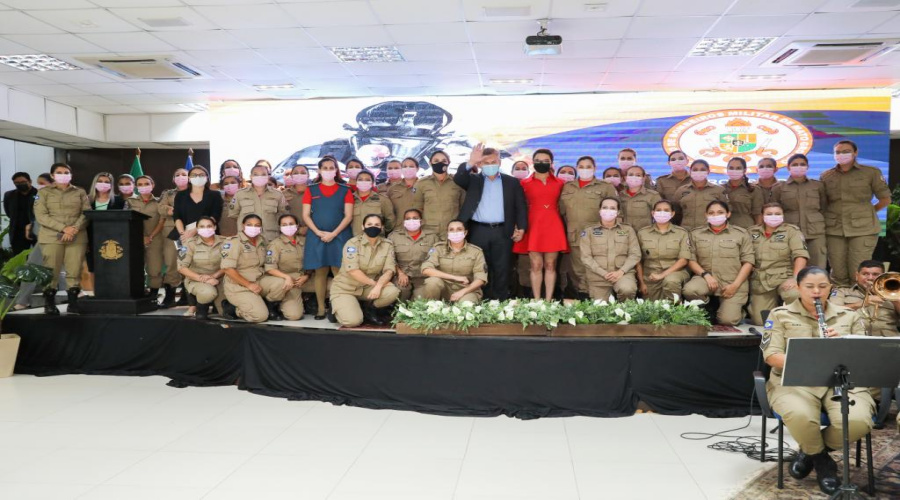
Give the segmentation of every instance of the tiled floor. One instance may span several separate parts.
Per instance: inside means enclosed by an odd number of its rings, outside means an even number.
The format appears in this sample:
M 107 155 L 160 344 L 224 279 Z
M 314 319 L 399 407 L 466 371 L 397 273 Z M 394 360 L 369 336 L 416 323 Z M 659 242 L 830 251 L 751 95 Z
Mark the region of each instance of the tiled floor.
M 714 441 L 687 441 L 678 436 L 685 431 L 717 432 L 745 425 L 747 419 L 707 419 L 699 416 L 677 417 L 643 414 L 621 419 L 564 418 L 523 421 L 506 418 L 443 417 L 396 411 L 377 411 L 312 402 L 293 402 L 253 395 L 230 387 L 174 389 L 166 386 L 164 377 L 65 376 L 41 378 L 19 375 L 0 381 L 0 497 L 4 500 L 63 499 L 153 499 L 452 500 L 543 500 L 588 499 L 726 498 L 761 466 L 747 457 L 706 449 Z M 759 435 L 759 417 L 736 435 Z

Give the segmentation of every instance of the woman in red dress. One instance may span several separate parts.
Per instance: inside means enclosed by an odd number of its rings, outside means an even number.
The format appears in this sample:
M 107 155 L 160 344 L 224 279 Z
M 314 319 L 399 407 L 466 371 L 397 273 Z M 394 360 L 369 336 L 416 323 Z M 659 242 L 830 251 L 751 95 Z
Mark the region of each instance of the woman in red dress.
M 530 262 L 530 278 L 534 299 L 540 299 L 542 282 L 545 288 L 544 298 L 549 301 L 553 298 L 557 276 L 556 265 L 559 252 L 569 252 L 564 225 L 559 209 L 559 201 L 564 182 L 553 174 L 553 153 L 548 149 L 538 149 L 533 155 L 533 175 L 521 181 L 528 207 L 529 229 L 520 241 L 514 245 L 513 252 L 520 254 L 528 254 Z

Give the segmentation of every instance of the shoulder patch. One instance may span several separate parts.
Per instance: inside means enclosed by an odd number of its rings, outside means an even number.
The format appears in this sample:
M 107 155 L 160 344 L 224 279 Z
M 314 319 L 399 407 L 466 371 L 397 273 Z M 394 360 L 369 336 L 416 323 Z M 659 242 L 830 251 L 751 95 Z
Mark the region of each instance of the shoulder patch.
M 431 254 L 435 252 L 437 250 L 433 247 L 429 249 L 428 254 Z
M 34 197 L 35 202 L 36 201 L 40 199 L 40 197 L 37 193 Z
M 227 242 L 223 244 L 223 249 L 226 250 L 230 249 L 232 244 Z
M 765 322 L 764 327 L 767 331 L 768 330 L 772 328 L 774 324 L 772 320 L 771 321 L 770 319 Z
M 755 232 L 751 234 L 753 240 L 756 240 L 760 238 L 762 236 L 758 233 Z
M 836 287 L 835 289 L 832 290 L 830 296 L 833 297 L 837 296 L 838 291 Z
M 586 234 L 586 230 L 582 230 L 581 233 L 580 237 L 585 237 L 587 233 Z
M 271 250 L 267 250 L 266 255 L 269 256 L 273 255 L 273 251 Z
M 352 246 L 349 246 L 346 250 L 347 254 L 353 254 L 357 252 L 357 251 L 356 247 Z
M 417 191 L 417 187 L 413 187 L 411 191 L 414 195 Z

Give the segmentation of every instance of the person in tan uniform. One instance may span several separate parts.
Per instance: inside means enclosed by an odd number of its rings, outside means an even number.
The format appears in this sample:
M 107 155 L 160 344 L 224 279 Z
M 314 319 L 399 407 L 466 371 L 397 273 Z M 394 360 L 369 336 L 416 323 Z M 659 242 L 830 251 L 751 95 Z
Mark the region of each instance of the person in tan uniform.
M 65 270 L 68 301 L 67 313 L 78 314 L 78 295 L 80 291 L 81 274 L 85 261 L 85 253 L 87 245 L 86 218 L 83 212 L 90 209 L 90 202 L 84 189 L 71 185 L 72 169 L 64 163 L 55 163 L 51 167 L 54 183 L 41 190 L 35 195 L 34 214 L 39 227 L 38 240 L 42 254 L 42 264 L 52 270 L 53 274 L 51 281 L 43 292 L 45 303 L 44 314 L 59 315 L 55 300 L 60 271 Z
M 439 236 L 443 240 L 447 238 L 444 229 L 450 221 L 456 218 L 465 199 L 466 191 L 458 186 L 447 172 L 450 162 L 449 156 L 442 151 L 435 151 L 430 159 L 433 174 L 418 181 L 413 189 L 414 195 L 414 207 L 421 211 L 424 223 L 424 229 Z
M 269 177 L 265 166 L 257 165 L 251 171 L 251 186 L 241 189 L 235 194 L 234 207 L 228 214 L 232 216 L 236 214 L 238 221 L 242 220 L 251 213 L 261 217 L 263 224 L 263 235 L 267 241 L 277 239 L 279 232 L 277 219 L 278 215 L 286 211 L 287 206 L 284 195 L 279 191 L 268 186 Z
M 488 281 L 487 265 L 482 250 L 478 247 L 466 241 L 467 232 L 463 223 L 458 220 L 452 220 L 447 227 L 447 241 L 439 243 L 430 250 L 427 258 L 421 268 L 425 278 L 423 298 L 431 300 L 446 300 L 452 302 L 468 302 L 476 304 L 480 302 L 483 296 L 482 288 Z
M 172 245 L 171 241 L 167 240 L 164 234 L 160 234 L 164 229 L 164 221 L 160 215 L 159 204 L 159 199 L 153 196 L 152 192 L 155 186 L 152 178 L 145 175 L 137 178 L 136 182 L 138 191 L 138 195 L 126 199 L 126 209 L 134 210 L 149 217 L 143 221 L 144 254 L 145 267 L 148 278 L 150 290 L 149 296 L 155 301 L 158 297 L 159 289 L 162 285 L 163 246 L 167 244 Z
M 691 183 L 678 188 L 673 201 L 680 205 L 682 212 L 681 226 L 688 230 L 706 227 L 706 207 L 713 201 L 725 201 L 726 197 L 724 188 L 707 180 L 710 170 L 709 164 L 705 160 L 699 159 L 692 162 L 690 168 Z
M 640 292 L 645 299 L 678 301 L 683 294 L 683 287 L 689 278 L 689 274 L 686 268 L 690 260 L 694 259 L 690 236 L 687 230 L 672 224 L 675 214 L 674 204 L 668 200 L 660 200 L 655 203 L 652 209 L 654 223 L 641 229 L 637 234 L 643 256 L 636 269 Z
M 728 223 L 745 229 L 762 223 L 763 192 L 755 185 L 750 183 L 746 175 L 747 163 L 743 158 L 735 157 L 728 161 L 726 168 L 726 173 L 729 179 L 724 186 L 726 197 L 733 213 Z
M 860 262 L 871 259 L 882 226 L 876 212 L 887 206 L 891 199 L 891 192 L 880 170 L 876 168 L 857 163 L 858 149 L 856 144 L 851 141 L 841 141 L 834 145 L 836 166 L 824 172 L 819 178 L 824 185 L 827 199 L 825 217 L 828 260 L 831 267 L 832 277 L 838 286 L 849 286 L 852 270 L 858 268 Z M 873 205 L 871 199 L 877 197 L 878 202 Z
M 655 186 L 662 199 L 676 201 L 676 191 L 681 187 L 691 183 L 691 178 L 688 168 L 688 159 L 684 152 L 680 150 L 674 150 L 668 154 L 668 164 L 671 169 L 671 173 L 660 176 L 656 179 Z M 675 217 L 671 220 L 676 225 L 681 223 L 682 216 L 680 204 L 675 203 Z
M 805 238 L 809 255 L 809 265 L 822 268 L 826 267 L 827 258 L 824 213 L 826 209 L 827 200 L 824 184 L 818 180 L 808 179 L 807 174 L 809 166 L 807 158 L 804 154 L 794 154 L 788 160 L 788 168 L 790 172 L 790 176 L 786 181 L 776 184 L 772 189 L 774 201 L 783 206 L 785 221 L 799 227 Z
M 641 258 L 641 250 L 635 231 L 631 226 L 618 222 L 620 202 L 615 198 L 606 198 L 601 201 L 599 213 L 601 222 L 587 227 L 581 231 L 579 243 L 582 263 L 586 269 L 586 280 L 591 300 L 607 300 L 614 291 L 618 300 L 626 300 L 635 298 L 638 288 L 634 270 Z
M 603 172 L 602 177 L 603 181 L 612 185 L 616 189 L 617 197 L 625 187 L 623 180 L 624 175 L 619 167 L 608 167 Z
M 423 228 L 423 218 L 420 210 L 412 207 L 404 215 L 403 224 L 390 234 L 388 238 L 394 246 L 397 268 L 393 283 L 401 290 L 400 300 L 418 299 L 423 295 L 425 278 L 420 267 L 429 255 L 429 250 L 437 245 L 440 240 L 436 234 Z
M 856 282 L 850 287 L 843 287 L 834 289 L 829 300 L 833 303 L 859 312 L 866 328 L 866 333 L 871 336 L 878 336 L 887 337 L 898 336 L 898 322 L 900 322 L 900 301 L 887 301 L 875 294 L 869 294 L 867 306 L 863 308 L 867 294 L 876 278 L 885 272 L 884 263 L 873 260 L 867 260 L 861 262 L 854 277 Z
M 820 268 L 808 267 L 798 273 L 799 300 L 775 309 L 769 315 L 760 345 L 765 362 L 773 368 L 765 389 L 772 409 L 781 416 L 784 424 L 801 449 L 789 468 L 790 475 L 798 480 L 806 478 L 814 468 L 820 489 L 828 495 L 836 492 L 841 483 L 837 476 L 837 466 L 827 451 L 841 449 L 843 429 L 840 402 L 831 400 L 832 387 L 786 387 L 781 384 L 788 338 L 818 337 L 822 335 L 817 319 L 815 299 L 822 301 L 827 337 L 863 334 L 864 328 L 857 312 L 829 303 L 827 299 L 832 286 L 826 272 Z M 851 443 L 865 436 L 872 429 L 875 404 L 866 388 L 850 389 L 851 399 L 856 402 L 849 407 L 849 438 Z M 827 413 L 831 424 L 823 429 L 820 423 L 822 411 Z
M 576 163 L 577 180 L 565 184 L 561 192 L 559 205 L 565 224 L 570 253 L 563 255 L 561 261 L 561 272 L 566 282 L 564 288 L 570 290 L 567 294 L 570 298 L 580 297 L 586 299 L 588 291 L 586 279 L 587 272 L 581 260 L 581 251 L 578 243 L 583 228 L 600 223 L 599 210 L 601 201 L 606 198 L 615 198 L 619 194 L 612 184 L 596 179 L 596 162 L 591 156 L 582 156 Z
M 387 194 L 388 190 L 396 185 L 403 183 L 402 166 L 400 160 L 394 159 L 388 161 L 385 169 L 387 181 L 378 185 L 376 191 L 381 194 Z
M 179 271 L 184 277 L 184 286 L 196 310 L 195 315 L 196 319 L 207 320 L 210 306 L 213 304 L 222 313 L 222 302 L 224 298 L 224 282 L 223 277 L 225 272 L 221 267 L 225 237 L 216 235 L 216 224 L 212 217 L 202 216 L 197 220 L 197 235 L 187 241 L 179 254 Z
M 376 214 L 369 214 L 363 222 L 364 233 L 349 239 L 343 248 L 343 256 L 340 271 L 332 282 L 330 295 L 333 313 L 329 312 L 329 320 L 337 322 L 346 327 L 355 327 L 361 325 L 364 320 L 377 326 L 382 326 L 388 323 L 387 314 L 400 295 L 400 290 L 390 281 L 397 267 L 393 244 L 382 236 L 383 227 L 381 217 Z M 361 308 L 360 301 L 365 301 L 365 309 Z
M 417 184 L 418 162 L 413 158 L 407 158 L 402 161 L 401 169 L 403 180 L 391 186 L 387 191 L 387 195 L 393 205 L 395 214 L 404 214 L 407 209 L 416 207 L 414 198 L 415 194 L 414 189 Z
M 357 176 L 364 171 L 364 166 L 362 162 L 356 158 L 351 158 L 345 162 L 345 168 L 347 176 L 347 185 L 351 187 L 354 192 L 357 184 Z
M 621 213 L 622 221 L 637 231 L 644 227 L 649 226 L 652 222 L 651 212 L 655 203 L 661 199 L 659 193 L 646 187 L 647 174 L 642 167 L 636 165 L 628 168 L 625 178 L 626 187 L 619 196 L 622 208 Z
M 389 198 L 374 191 L 374 177 L 371 172 L 364 171 L 357 174 L 356 184 L 357 190 L 353 194 L 355 201 L 353 208 L 353 221 L 351 226 L 354 237 L 363 233 L 363 221 L 368 214 L 378 214 L 384 222 L 384 234 L 386 235 L 395 228 L 395 219 L 394 208 Z
M 220 185 L 222 189 L 223 204 L 222 219 L 218 225 L 219 234 L 226 237 L 236 236 L 238 232 L 237 214 L 234 212 L 235 202 L 234 196 L 240 188 L 240 180 L 234 176 L 227 176 L 221 180 Z
M 221 267 L 225 275 L 225 284 L 224 288 L 225 300 L 222 304 L 223 316 L 229 319 L 241 318 L 248 322 L 257 323 L 266 321 L 274 310 L 262 297 L 279 293 L 281 286 L 276 287 L 260 281 L 264 274 L 264 267 L 267 254 L 267 243 L 262 235 L 262 218 L 254 214 L 248 214 L 241 220 L 242 232 L 237 236 L 226 239 L 222 245 L 222 256 Z
M 751 296 L 749 310 L 752 324 L 762 325 L 764 311 L 770 311 L 777 306 L 779 297 L 784 304 L 789 304 L 798 298 L 797 282 L 794 277 L 807 266 L 808 254 L 802 233 L 798 227 L 784 222 L 784 211 L 778 203 L 770 203 L 763 207 L 764 224 L 752 226 L 748 229 L 753 245 L 756 262 L 750 281 Z
M 758 180 L 755 186 L 761 190 L 763 198 L 763 204 L 779 201 L 775 199 L 774 191 L 774 187 L 783 183 L 774 176 L 777 170 L 777 165 L 776 160 L 770 157 L 766 157 L 758 160 L 757 169 Z M 791 164 L 789 159 L 788 164 Z
M 175 231 L 174 200 L 178 192 L 188 189 L 189 183 L 189 175 L 186 169 L 178 168 L 173 175 L 173 182 L 176 188 L 165 190 L 160 197 L 158 203 L 160 214 L 164 224 L 162 233 L 165 240 L 162 246 L 163 256 L 163 263 L 165 270 L 163 281 L 165 292 L 163 300 L 160 304 L 159 308 L 168 308 L 175 305 L 176 289 L 182 284 L 182 276 L 177 270 L 178 249 L 170 235 Z M 182 295 L 184 304 L 186 304 L 186 294 Z
M 695 275 L 684 287 L 684 299 L 689 300 L 708 300 L 711 295 L 721 298 L 717 313 L 717 323 L 724 325 L 738 325 L 744 317 L 743 308 L 747 301 L 749 289 L 748 279 L 755 263 L 755 256 L 750 236 L 746 230 L 728 223 L 731 213 L 727 203 L 720 201 L 714 201 L 709 203 L 706 209 L 707 226 L 693 229 L 691 234 L 695 257 L 689 264 L 689 268 Z
M 279 217 L 280 237 L 268 243 L 265 267 L 267 275 L 260 280 L 261 286 L 270 292 L 266 297 L 267 302 L 280 308 L 280 312 L 284 319 L 294 321 L 302 319 L 304 311 L 302 292 L 315 294 L 315 286 L 308 273 L 303 269 L 303 262 L 305 238 L 299 236 L 299 222 L 293 214 L 284 214 Z
M 285 189 L 283 193 L 287 207 L 287 212 L 294 216 L 298 222 L 298 234 L 304 238 L 307 234 L 308 228 L 303 221 L 303 197 L 308 187 L 310 178 L 308 168 L 302 165 L 296 165 L 290 172 L 285 174 L 285 178 L 290 177 L 293 183 L 290 189 Z

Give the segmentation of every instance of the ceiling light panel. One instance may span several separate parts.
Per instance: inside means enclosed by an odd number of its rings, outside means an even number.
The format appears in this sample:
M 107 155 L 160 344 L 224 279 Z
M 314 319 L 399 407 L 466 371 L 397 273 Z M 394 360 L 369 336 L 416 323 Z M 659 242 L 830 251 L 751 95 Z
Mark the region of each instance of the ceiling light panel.
M 48 55 L 10 55 L 0 56 L 0 63 L 24 71 L 36 71 L 40 72 L 49 71 L 61 71 L 80 70 L 82 68 Z
M 750 56 L 755 55 L 776 39 L 773 37 L 761 37 L 757 38 L 704 38 L 697 43 L 688 55 L 692 57 L 729 56 Z
M 401 62 L 405 60 L 397 48 L 392 46 L 377 46 L 373 47 L 332 47 L 331 51 L 341 62 Z

